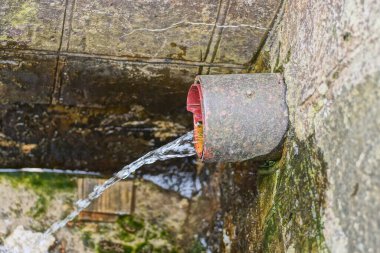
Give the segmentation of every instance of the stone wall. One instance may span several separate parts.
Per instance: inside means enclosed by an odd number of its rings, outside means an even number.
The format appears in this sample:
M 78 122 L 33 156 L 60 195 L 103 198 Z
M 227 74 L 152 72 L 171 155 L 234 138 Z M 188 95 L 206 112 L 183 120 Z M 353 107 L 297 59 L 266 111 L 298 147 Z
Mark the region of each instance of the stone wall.
M 255 201 L 249 200 L 245 205 L 249 212 L 243 209 L 226 212 L 225 219 L 228 238 L 225 252 L 319 252 L 323 251 L 340 252 L 378 252 L 380 245 L 379 235 L 380 223 L 378 212 L 380 205 L 379 182 L 380 148 L 380 24 L 380 4 L 376 1 L 361 1 L 357 0 L 333 1 L 285 0 L 278 15 L 277 20 L 255 65 L 256 71 L 283 72 L 288 89 L 287 96 L 291 123 L 282 160 L 266 169 L 261 169 L 263 173 L 258 180 L 256 188 L 244 188 L 248 191 L 258 191 Z M 237 192 L 232 189 L 241 186 L 235 175 L 225 181 L 235 186 L 227 192 Z M 237 224 L 250 224 L 243 232 Z M 234 204 L 234 198 L 227 195 L 230 205 Z
M 184 100 L 187 87 L 196 73 L 225 73 L 242 72 L 252 62 L 252 72 L 282 72 L 288 88 L 287 99 L 290 115 L 290 126 L 281 160 L 264 164 L 248 162 L 239 164 L 220 165 L 212 176 L 221 184 L 214 189 L 220 189 L 222 208 L 216 215 L 213 225 L 201 246 L 217 252 L 377 252 L 379 247 L 380 171 L 380 84 L 380 6 L 376 1 L 348 0 L 344 1 L 322 0 L 284 0 L 280 5 L 280 1 L 229 1 L 211 2 L 198 12 L 200 20 L 193 20 L 187 10 L 174 20 L 174 9 L 166 8 L 173 15 L 167 20 L 162 16 L 149 16 L 152 20 L 140 20 L 155 25 L 147 28 L 128 23 L 128 27 L 112 32 L 119 40 L 113 41 L 103 32 L 115 24 L 117 28 L 121 18 L 130 18 L 128 13 L 120 12 L 124 5 L 116 1 L 114 6 L 99 2 L 92 4 L 57 1 L 49 14 L 33 2 L 32 6 L 5 1 L 1 10 L 2 44 L 0 89 L 2 102 L 1 136 L 1 164 L 17 167 L 29 164 L 46 164 L 56 166 L 102 168 L 110 157 L 116 161 L 112 166 L 134 159 L 138 154 L 126 152 L 125 149 L 144 152 L 190 128 L 189 116 L 184 112 Z M 196 39 L 199 47 L 173 40 L 195 32 L 199 28 Z M 39 11 L 38 17 L 48 18 L 52 15 L 62 21 L 45 26 L 33 21 Z M 110 151 L 102 156 L 94 156 L 90 153 L 73 151 L 78 147 L 83 151 L 90 147 Z M 131 55 L 123 45 L 128 45 L 124 35 L 133 36 L 137 43 L 131 43 L 136 53 Z M 116 16 L 91 10 L 98 8 L 98 3 Z M 224 15 L 215 17 L 209 14 L 219 9 Z M 72 17 L 78 17 L 76 25 L 67 25 Z M 107 146 L 97 146 L 100 139 L 107 140 Z M 245 24 L 252 20 L 250 14 L 258 18 L 258 22 Z M 79 15 L 76 8 L 84 8 L 83 17 Z M 49 42 L 41 49 L 41 38 Z M 79 155 L 79 159 L 68 160 L 74 154 Z M 203 30 L 212 36 L 202 38 Z M 142 54 L 139 46 L 149 48 Z M 271 22 L 279 6 L 276 21 Z M 102 32 L 96 37 L 97 26 Z M 223 39 L 223 33 L 232 36 Z M 218 25 L 209 26 L 208 21 Z M 12 17 L 3 14 L 12 12 Z M 156 26 L 162 21 L 165 26 Z M 70 151 L 67 156 L 62 150 Z
M 191 114 L 185 111 L 187 90 L 197 74 L 240 73 L 249 67 L 267 35 L 279 6 L 279 0 L 266 1 L 228 0 L 135 1 L 120 0 L 104 1 L 55 0 L 51 1 L 22 1 L 4 0 L 0 5 L 0 165 L 9 167 L 36 166 L 85 169 L 109 171 L 170 140 L 191 128 Z
M 327 244 L 333 252 L 376 252 L 380 246 L 380 241 L 377 235 L 380 230 L 378 211 L 380 207 L 380 173 L 378 169 L 380 162 L 380 35 L 380 22 L 378 18 L 380 14 L 380 5 L 375 1 L 349 0 L 351 1 L 285 1 L 279 22 L 273 30 L 266 47 L 270 50 L 272 70 L 282 65 L 285 79 L 288 86 L 288 101 L 291 123 L 297 138 L 303 140 L 312 137 L 316 143 L 310 148 L 320 151 L 326 164 L 328 187 L 324 220 L 324 231 Z

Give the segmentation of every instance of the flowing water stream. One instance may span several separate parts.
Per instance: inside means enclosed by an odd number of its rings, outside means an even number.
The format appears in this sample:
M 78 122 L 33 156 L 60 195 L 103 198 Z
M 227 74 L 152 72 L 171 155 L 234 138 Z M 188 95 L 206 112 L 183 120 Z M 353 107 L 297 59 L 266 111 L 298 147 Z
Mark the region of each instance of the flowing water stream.
M 119 181 L 127 178 L 138 169 L 144 165 L 153 163 L 159 161 L 168 160 L 168 159 L 185 157 L 195 155 L 195 151 L 193 145 L 193 132 L 191 131 L 177 139 L 157 149 L 150 152 L 128 165 L 124 167 L 112 177 L 101 185 L 95 187 L 93 191 L 89 194 L 87 198 L 79 200 L 75 203 L 75 210 L 70 213 L 66 218 L 51 225 L 51 227 L 44 232 L 43 236 L 39 235 L 39 244 L 43 245 L 43 242 L 49 238 L 57 231 L 75 218 L 82 211 L 86 208 L 96 199 L 102 195 L 104 191 Z M 12 249 L 7 248 L 6 251 L 0 245 L 0 252 L 13 252 Z M 34 252 L 28 250 L 25 252 Z M 22 248 L 25 245 L 21 245 Z

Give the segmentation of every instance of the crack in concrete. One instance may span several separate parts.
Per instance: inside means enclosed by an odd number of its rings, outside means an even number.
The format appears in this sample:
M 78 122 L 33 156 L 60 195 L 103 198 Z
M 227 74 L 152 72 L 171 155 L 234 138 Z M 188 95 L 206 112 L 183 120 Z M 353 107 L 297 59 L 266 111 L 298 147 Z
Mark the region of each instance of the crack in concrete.
M 266 30 L 269 28 L 246 24 L 238 24 L 234 25 L 226 24 L 220 25 L 213 23 L 196 22 L 186 21 L 181 21 L 170 25 L 170 26 L 165 27 L 161 28 L 138 28 L 134 29 L 130 32 L 121 36 L 120 38 L 124 38 L 133 34 L 136 32 L 140 31 L 155 32 L 161 32 L 165 31 L 182 26 L 190 25 L 191 26 L 210 26 L 218 28 L 250 28 L 262 30 Z
M 57 56 L 55 72 L 54 79 L 53 88 L 50 99 L 52 104 L 56 104 L 60 102 L 59 101 L 61 93 L 61 73 L 64 65 L 65 59 L 61 57 L 61 53 L 62 49 L 64 46 L 64 41 L 66 44 L 65 38 L 65 34 L 66 24 L 68 17 L 69 14 L 70 18 L 70 24 L 68 25 L 71 25 L 71 18 L 72 14 L 67 12 L 71 11 L 69 9 L 70 0 L 65 0 L 65 7 L 63 15 L 62 27 L 60 39 L 58 48 L 57 52 Z M 69 38 L 67 38 L 68 42 Z

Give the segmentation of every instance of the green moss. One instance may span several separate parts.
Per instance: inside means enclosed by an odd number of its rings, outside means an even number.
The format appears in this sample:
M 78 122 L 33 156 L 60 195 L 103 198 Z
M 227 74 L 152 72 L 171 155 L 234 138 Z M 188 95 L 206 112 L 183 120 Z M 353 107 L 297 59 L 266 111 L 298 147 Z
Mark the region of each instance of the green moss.
M 20 7 L 18 11 L 19 12 L 14 13 L 13 17 L 11 22 L 12 26 L 16 27 L 20 25 L 25 25 L 29 24 L 30 20 L 31 20 L 36 17 L 37 13 L 37 7 L 36 3 L 32 2 L 24 2 Z
M 45 214 L 47 210 L 48 202 L 47 198 L 44 196 L 40 195 L 33 208 L 29 213 L 33 218 L 38 218 Z
M 0 41 L 8 40 L 10 38 L 6 35 L 1 34 L 0 37 Z
M 143 242 L 143 243 L 138 244 L 135 250 L 136 253 L 148 253 L 152 252 L 154 248 L 153 245 L 147 242 Z
M 287 53 L 286 57 L 284 61 L 284 64 L 288 63 L 290 61 L 291 55 L 291 49 L 289 49 Z
M 134 251 L 133 247 L 126 245 L 122 248 L 124 249 L 124 253 L 132 253 Z
M 313 103 L 312 107 L 313 111 L 310 112 L 314 115 L 318 112 L 323 108 L 324 104 L 323 100 L 317 100 L 317 101 Z
M 118 233 L 118 238 L 124 242 L 131 242 L 135 240 L 136 238 L 136 237 L 133 233 L 127 232 L 123 230 Z
M 326 187 L 326 183 L 325 166 L 321 154 L 314 149 L 313 139 L 311 138 L 303 143 L 295 139 L 286 141 L 286 154 L 282 160 L 277 164 L 272 164 L 276 169 L 276 173 L 260 176 L 260 199 L 263 223 L 262 248 L 264 252 L 284 252 L 291 245 L 295 248 L 296 252 L 325 252 L 327 249 L 324 243 L 323 230 L 321 215 L 324 202 L 324 191 Z
M 74 191 L 76 188 L 76 178 L 71 176 L 67 175 L 48 173 L 33 173 L 22 172 L 18 173 L 5 173 L 0 175 L 0 180 L 5 180 L 11 183 L 15 187 L 23 186 L 33 190 L 34 191 L 41 194 L 53 195 L 58 192 Z
M 158 237 L 158 233 L 156 231 L 152 230 L 148 231 L 146 233 L 146 239 L 149 240 L 154 239 Z
M 117 223 L 121 229 L 120 233 L 118 234 L 119 238 L 123 241 L 129 242 L 135 239 L 135 235 L 139 233 L 138 232 L 144 228 L 144 222 L 137 219 L 137 218 L 133 216 L 126 215 L 118 218 Z
M 261 175 L 266 175 L 271 174 L 277 171 L 280 167 L 280 166 L 279 162 L 273 161 L 266 161 L 265 163 L 260 166 L 259 165 L 259 169 L 258 174 Z
M 82 238 L 81 236 L 83 243 L 83 244 L 85 247 L 92 248 L 92 249 L 95 248 L 95 244 L 93 240 L 92 239 L 91 233 L 89 231 L 85 231 L 82 235 Z
M 283 63 L 282 65 L 280 62 L 280 57 L 278 54 L 275 65 L 274 70 L 275 73 L 283 73 L 284 71 Z
M 167 231 L 163 230 L 162 232 L 161 230 L 159 237 L 162 238 L 166 238 L 170 235 L 169 234 Z
M 32 208 L 26 213 L 35 219 L 43 219 L 45 213 L 46 213 L 51 201 L 58 192 L 72 192 L 76 189 L 76 185 L 75 178 L 71 177 L 67 175 L 62 175 L 47 173 L 30 173 L 23 172 L 19 173 L 8 173 L 0 174 L 0 181 L 4 181 L 9 182 L 12 186 L 16 188 L 20 187 L 24 187 L 31 190 L 35 192 L 37 196 L 37 200 Z
M 340 72 L 339 71 L 335 71 L 332 76 L 332 79 L 335 80 L 339 78 Z
M 105 224 L 100 224 L 97 226 L 97 230 L 96 232 L 101 235 L 105 235 L 109 232 L 109 228 L 108 224 L 103 223 Z
M 153 251 L 153 253 L 177 253 L 177 250 L 174 249 L 170 250 L 165 246 L 158 248 L 154 248 Z
M 266 51 L 262 50 L 258 56 L 255 62 L 252 66 L 252 70 L 251 73 L 268 73 L 271 71 L 270 64 L 270 56 L 269 51 Z
M 99 253 L 115 253 L 114 250 L 110 250 L 106 249 L 98 248 L 96 252 Z
M 116 222 L 117 226 L 117 231 L 115 239 L 122 242 L 122 244 L 134 247 L 133 253 L 142 252 L 161 252 L 165 253 L 176 252 L 173 238 L 171 238 L 170 233 L 163 228 L 151 223 L 147 221 L 143 221 L 137 217 L 130 215 L 126 215 L 118 218 Z
M 205 249 L 199 240 L 196 240 L 193 245 L 190 251 L 190 253 L 201 253 L 205 252 Z
M 96 248 L 96 252 L 101 253 L 132 253 L 134 252 L 134 248 L 132 246 L 115 243 L 111 241 L 102 241 L 100 242 L 99 242 Z

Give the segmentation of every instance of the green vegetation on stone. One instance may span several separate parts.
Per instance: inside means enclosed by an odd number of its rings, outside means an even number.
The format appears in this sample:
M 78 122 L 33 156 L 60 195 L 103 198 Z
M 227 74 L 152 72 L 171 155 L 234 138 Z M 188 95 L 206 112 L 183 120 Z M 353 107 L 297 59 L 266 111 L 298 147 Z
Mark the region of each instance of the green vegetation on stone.
M 205 249 L 199 240 L 196 240 L 193 245 L 191 249 L 190 253 L 201 253 L 205 252 Z
M 126 245 L 122 248 L 124 249 L 124 253 L 133 253 L 133 247 Z
M 118 243 L 116 243 L 109 241 L 103 240 L 105 241 L 101 241 L 97 247 L 96 252 L 99 253 L 132 253 L 133 251 L 133 247 L 127 245 L 123 245 Z
M 33 190 L 38 193 L 42 193 L 52 195 L 57 192 L 62 191 L 73 191 L 76 187 L 76 183 L 75 178 L 69 175 L 48 173 L 35 173 L 21 172 L 19 173 L 6 173 L 0 174 L 0 180 L 6 180 L 11 183 L 13 187 L 23 186 Z
M 147 242 L 143 242 L 143 243 L 138 244 L 135 251 L 137 253 L 145 253 L 152 252 L 153 250 L 153 245 L 152 245 Z
M 30 212 L 32 217 L 34 218 L 38 218 L 42 216 L 42 215 L 46 213 L 47 209 L 47 205 L 48 201 L 46 197 L 42 195 L 41 194 L 35 204 L 35 206 L 31 212 Z
M 125 215 L 118 218 L 117 223 L 120 227 L 128 232 L 136 232 L 144 228 L 144 224 L 143 221 L 139 221 L 138 219 L 134 217 L 129 215 Z
M 21 172 L 19 173 L 4 173 L 0 174 L 0 181 L 5 181 L 10 183 L 14 188 L 20 187 L 24 187 L 31 190 L 35 192 L 38 197 L 34 207 L 29 211 L 29 215 L 34 218 L 41 218 L 46 212 L 48 208 L 50 202 L 52 198 L 54 198 L 55 194 L 59 192 L 73 192 L 76 187 L 76 182 L 74 177 L 67 175 L 47 173 L 35 173 Z
M 263 252 L 285 252 L 289 247 L 293 247 L 297 252 L 328 252 L 324 242 L 323 227 L 321 216 L 322 210 L 324 203 L 324 191 L 326 184 L 325 166 L 321 154 L 315 152 L 313 148 L 313 140 L 311 137 L 308 141 L 302 142 L 297 140 L 287 141 L 286 145 L 286 152 L 283 158 L 280 162 L 272 164 L 272 168 L 267 168 L 268 171 L 274 171 L 274 173 L 264 175 L 260 173 L 259 186 L 259 191 L 262 193 L 260 198 L 262 214 L 262 226 L 263 230 L 261 247 Z
M 89 231 L 85 231 L 82 235 L 82 239 L 84 246 L 90 248 L 94 248 L 95 246 L 95 245 L 90 232 Z

